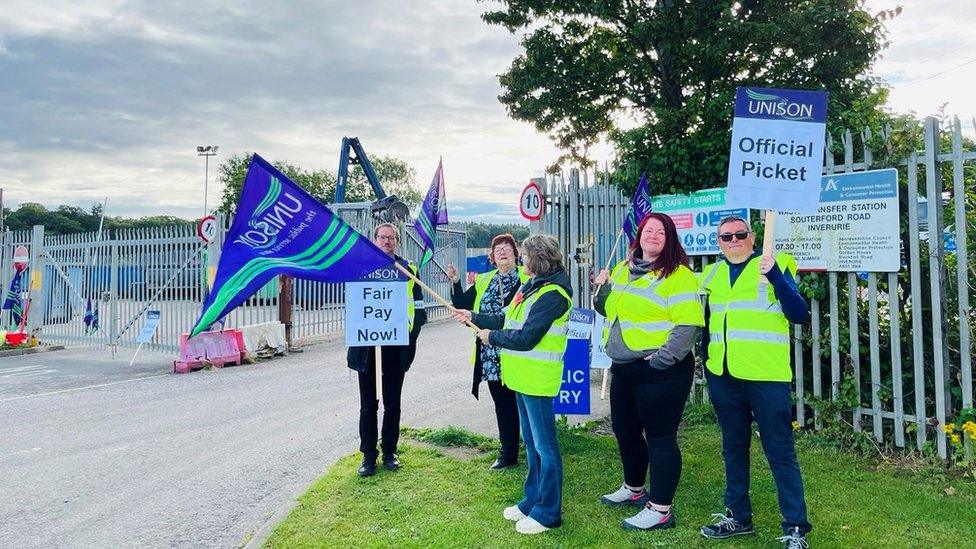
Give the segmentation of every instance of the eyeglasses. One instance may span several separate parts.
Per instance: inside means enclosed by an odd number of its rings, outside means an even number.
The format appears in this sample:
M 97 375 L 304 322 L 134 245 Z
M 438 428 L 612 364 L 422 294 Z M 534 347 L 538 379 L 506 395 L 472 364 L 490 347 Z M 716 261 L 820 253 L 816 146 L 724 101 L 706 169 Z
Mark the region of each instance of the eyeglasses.
M 398 237 L 396 236 L 395 236 L 380 235 L 376 237 L 376 240 L 381 241 L 398 241 Z
M 496 245 L 493 249 L 494 251 L 499 252 L 504 252 L 513 253 L 514 249 L 510 246 L 506 245 Z
M 725 242 L 730 242 L 733 240 L 733 236 L 737 240 L 741 241 L 746 239 L 750 233 L 749 231 L 739 231 L 734 233 L 724 233 L 719 235 L 720 239 Z

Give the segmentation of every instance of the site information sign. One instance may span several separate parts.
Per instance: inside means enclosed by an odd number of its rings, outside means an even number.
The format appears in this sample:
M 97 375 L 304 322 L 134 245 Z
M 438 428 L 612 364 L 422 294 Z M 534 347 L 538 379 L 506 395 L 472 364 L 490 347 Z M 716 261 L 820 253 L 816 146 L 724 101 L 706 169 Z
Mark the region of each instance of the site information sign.
M 822 177 L 819 212 L 812 215 L 781 213 L 777 218 L 774 235 L 774 251 L 790 253 L 796 259 L 800 270 L 856 272 L 896 272 L 900 270 L 900 226 L 897 169 L 885 169 Z
M 346 303 L 345 322 L 346 346 L 408 345 L 407 292 L 405 279 L 399 270 L 391 266 L 374 271 L 365 277 L 364 281 L 346 283 Z
M 737 87 L 728 173 L 728 203 L 733 206 L 806 213 L 814 213 L 817 208 L 818 187 L 823 166 L 826 112 L 828 93 L 820 91 L 812 91 Z
M 680 240 L 687 254 L 691 256 L 700 255 L 711 255 L 721 253 L 718 244 L 716 232 L 718 224 L 722 219 L 734 215 L 748 220 L 750 211 L 745 208 L 727 208 L 726 203 L 726 188 L 721 188 L 701 190 L 687 195 L 659 195 L 652 200 L 652 211 L 665 213 L 674 221 Z

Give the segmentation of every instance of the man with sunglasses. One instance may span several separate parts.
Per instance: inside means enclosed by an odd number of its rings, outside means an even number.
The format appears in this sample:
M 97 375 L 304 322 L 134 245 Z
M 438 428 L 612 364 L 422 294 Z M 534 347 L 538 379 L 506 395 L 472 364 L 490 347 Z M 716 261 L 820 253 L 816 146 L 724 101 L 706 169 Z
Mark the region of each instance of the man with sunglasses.
M 792 419 L 789 323 L 806 323 L 810 312 L 795 283 L 796 264 L 792 257 L 781 253 L 774 259 L 754 250 L 755 238 L 746 220 L 735 216 L 721 220 L 717 232 L 724 259 L 706 267 L 701 276 L 701 289 L 707 297 L 702 352 L 707 387 L 722 431 L 726 486 L 724 500 L 727 512 L 714 515 L 718 522 L 701 527 L 701 533 L 705 538 L 720 539 L 754 533 L 749 495 L 749 455 L 753 419 L 758 424 L 759 438 L 775 481 L 784 535 L 777 539 L 791 549 L 808 548 L 806 535 L 811 529 L 807 516 L 802 479 L 794 445 Z

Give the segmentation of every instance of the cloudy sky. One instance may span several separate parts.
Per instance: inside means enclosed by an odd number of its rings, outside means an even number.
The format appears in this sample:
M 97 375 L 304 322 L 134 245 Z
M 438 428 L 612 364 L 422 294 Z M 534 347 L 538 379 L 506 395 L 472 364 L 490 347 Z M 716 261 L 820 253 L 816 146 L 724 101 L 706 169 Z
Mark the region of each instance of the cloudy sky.
M 471 0 L 400 0 L 236 2 L 4 0 L 0 18 L 0 181 L 8 207 L 26 201 L 87 206 L 109 196 L 109 215 L 169 214 L 196 218 L 203 212 L 203 159 L 196 156 L 195 145 L 218 144 L 221 155 L 253 149 L 269 159 L 284 160 L 309 168 L 336 169 L 341 136 L 360 136 L 368 153 L 391 155 L 407 160 L 418 172 L 418 187 L 426 188 L 439 156 L 443 155 L 451 215 L 454 220 L 517 221 L 517 194 L 556 154 L 549 140 L 528 125 L 510 120 L 496 98 L 500 90 L 496 77 L 519 51 L 517 37 L 478 19 L 488 5 Z M 903 4 L 904 13 L 888 26 L 893 44 L 875 70 L 893 85 L 891 104 L 895 110 L 931 114 L 942 104 L 971 124 L 976 108 L 976 0 L 868 0 L 871 11 Z M 212 205 L 221 190 L 212 183 L 209 194 Z

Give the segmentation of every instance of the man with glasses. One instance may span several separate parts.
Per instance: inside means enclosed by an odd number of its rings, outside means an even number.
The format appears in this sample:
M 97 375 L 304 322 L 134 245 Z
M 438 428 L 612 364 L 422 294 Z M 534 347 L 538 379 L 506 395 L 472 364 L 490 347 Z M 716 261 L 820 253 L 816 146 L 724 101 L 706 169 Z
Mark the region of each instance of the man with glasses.
M 789 323 L 806 323 L 810 311 L 795 284 L 796 264 L 792 257 L 781 253 L 774 259 L 754 250 L 754 236 L 747 222 L 739 216 L 721 220 L 717 231 L 724 260 L 706 267 L 701 276 L 702 291 L 707 296 L 702 351 L 708 390 L 722 431 L 726 486 L 724 500 L 727 512 L 714 515 L 718 522 L 701 527 L 701 533 L 705 538 L 720 539 L 754 533 L 749 495 L 749 457 L 753 419 L 758 424 L 759 438 L 775 481 L 784 535 L 777 539 L 791 549 L 808 547 L 806 537 L 811 528 L 808 521 L 801 474 L 795 451 L 792 419 Z
M 424 309 L 422 289 L 411 279 L 407 280 L 407 312 L 409 335 L 409 344 L 405 346 L 381 346 L 382 368 L 381 376 L 383 404 L 382 437 L 383 466 L 391 472 L 401 467 L 396 452 L 399 435 L 400 403 L 404 376 L 415 358 L 417 338 L 422 325 L 426 323 L 427 317 Z M 360 449 L 364 457 L 358 472 L 360 476 L 367 477 L 375 474 L 378 455 L 377 446 L 378 439 L 377 424 L 379 403 L 376 392 L 376 379 L 375 352 L 373 347 L 350 347 L 347 351 L 348 367 L 357 371 L 361 404 L 359 426 L 361 442 Z M 418 266 L 396 255 L 400 242 L 398 228 L 390 223 L 382 223 L 373 230 L 373 243 L 417 276 Z

